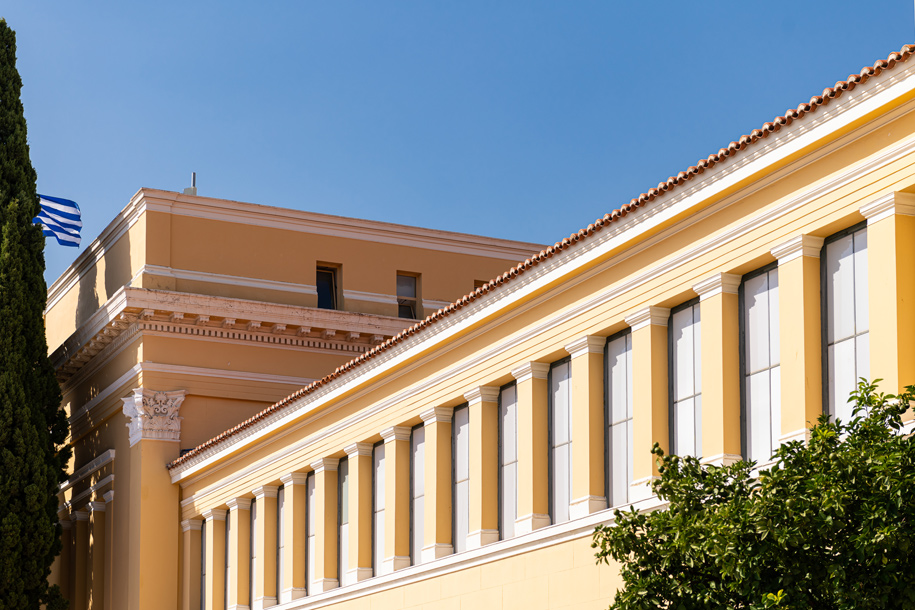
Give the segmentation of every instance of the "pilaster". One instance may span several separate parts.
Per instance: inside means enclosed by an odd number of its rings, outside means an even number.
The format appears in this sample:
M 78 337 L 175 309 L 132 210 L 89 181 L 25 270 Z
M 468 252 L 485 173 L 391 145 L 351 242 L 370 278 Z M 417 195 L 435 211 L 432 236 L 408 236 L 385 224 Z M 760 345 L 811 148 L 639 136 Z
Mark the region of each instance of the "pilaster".
M 293 472 L 280 477 L 284 488 L 283 525 L 282 530 L 284 535 L 283 548 L 283 571 L 279 595 L 279 602 L 284 603 L 303 597 L 307 594 L 306 568 L 307 527 L 307 472 Z
M 181 610 L 200 610 L 201 574 L 201 530 L 203 523 L 201 518 L 181 521 L 182 543 L 182 570 L 180 606 Z
M 250 570 L 250 533 L 250 510 L 251 500 L 246 498 L 235 498 L 227 501 L 229 523 L 228 554 L 231 559 L 228 574 L 226 607 L 230 610 L 248 610 Z
M 203 585 L 205 589 L 205 610 L 223 610 L 225 606 L 225 576 L 226 572 L 225 559 L 226 542 L 225 529 L 226 509 L 211 509 L 206 511 L 202 515 L 206 522 L 206 546 L 205 551 L 206 573 L 206 581 Z
M 549 424 L 548 409 L 548 378 L 549 363 L 527 362 L 510 371 L 516 381 L 518 424 L 518 518 L 515 524 L 515 535 L 522 535 L 551 524 L 549 513 L 549 495 L 548 457 L 549 445 L 548 428 Z
M 498 431 L 499 423 L 498 400 L 500 389 L 496 386 L 482 386 L 471 389 L 463 395 L 468 402 L 469 414 L 469 515 L 467 543 L 468 550 L 480 547 L 499 540 L 498 518 L 499 442 Z
M 254 610 L 260 610 L 277 604 L 276 578 L 277 502 L 278 486 L 266 485 L 254 489 L 253 493 L 257 506 L 254 537 L 256 548 L 255 576 L 253 602 Z
M 453 409 L 449 407 L 435 407 L 420 414 L 425 426 L 425 488 L 424 537 L 422 552 L 422 559 L 424 563 L 453 553 L 452 530 L 452 427 Z
M 88 503 L 89 515 L 89 555 L 90 581 L 88 585 L 89 602 L 88 607 L 92 610 L 103 610 L 105 606 L 106 564 L 106 508 L 105 502 L 97 501 Z
M 344 448 L 349 461 L 349 511 L 348 515 L 349 533 L 348 565 L 343 568 L 347 570 L 344 582 L 353 583 L 361 581 L 373 576 L 372 559 L 372 521 L 373 517 L 372 492 L 373 447 L 371 443 L 354 443 Z
M 381 435 L 385 445 L 385 548 L 382 572 L 386 574 L 410 566 L 410 428 L 405 426 L 396 426 L 382 430 Z
M 337 538 L 339 529 L 338 516 L 338 468 L 339 460 L 335 458 L 324 458 L 311 464 L 315 474 L 315 559 L 314 582 L 310 583 L 313 593 L 319 593 L 339 587 L 337 547 Z

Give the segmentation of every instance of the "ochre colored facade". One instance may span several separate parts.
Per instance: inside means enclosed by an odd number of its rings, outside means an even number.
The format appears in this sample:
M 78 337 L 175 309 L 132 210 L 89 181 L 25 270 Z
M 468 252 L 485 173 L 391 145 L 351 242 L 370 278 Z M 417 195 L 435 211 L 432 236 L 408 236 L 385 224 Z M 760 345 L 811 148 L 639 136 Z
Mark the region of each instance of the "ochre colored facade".
M 613 522 L 612 507 L 659 508 L 648 484 L 658 474 L 649 449 L 656 442 L 719 464 L 767 454 L 780 442 L 805 438 L 806 428 L 824 411 L 843 417 L 841 397 L 857 376 L 882 377 L 881 390 L 895 392 L 915 378 L 915 64 L 909 47 L 667 182 L 547 250 L 540 247 L 144 190 L 49 292 L 48 335 L 71 415 L 75 472 L 60 494 L 65 548 L 53 572 L 76 608 L 538 608 L 605 608 L 620 585 L 617 566 L 595 566 L 589 538 L 596 524 Z M 419 278 L 424 322 L 397 319 L 397 272 Z M 341 312 L 316 308 L 317 268 L 339 269 Z M 469 294 L 476 280 L 496 279 Z

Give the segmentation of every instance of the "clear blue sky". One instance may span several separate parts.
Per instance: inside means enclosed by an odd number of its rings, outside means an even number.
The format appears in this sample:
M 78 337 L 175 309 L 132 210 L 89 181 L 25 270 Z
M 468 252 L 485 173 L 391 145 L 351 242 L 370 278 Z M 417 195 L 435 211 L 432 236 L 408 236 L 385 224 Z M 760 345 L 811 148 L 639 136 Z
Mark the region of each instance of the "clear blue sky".
M 438 1 L 171 1 L 148 2 L 4 0 L 0 13 L 16 31 L 32 160 L 39 177 L 39 192 L 74 199 L 84 209 L 83 249 L 142 186 L 181 191 L 196 170 L 200 195 L 546 243 L 555 242 L 862 67 L 915 40 L 912 0 L 857 2 L 782 2 Z M 49 284 L 74 260 L 79 251 L 49 243 L 46 249 Z

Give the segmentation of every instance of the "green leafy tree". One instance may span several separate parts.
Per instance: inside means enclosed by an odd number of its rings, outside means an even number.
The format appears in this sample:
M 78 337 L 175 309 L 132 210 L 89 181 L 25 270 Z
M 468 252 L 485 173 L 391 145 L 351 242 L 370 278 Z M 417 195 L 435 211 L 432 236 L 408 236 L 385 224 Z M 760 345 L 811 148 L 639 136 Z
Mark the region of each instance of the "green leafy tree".
M 790 442 L 777 449 L 774 464 L 754 479 L 751 464 L 741 462 L 725 467 L 701 466 L 696 458 L 668 456 L 655 444 L 661 475 L 652 488 L 668 507 L 649 513 L 615 511 L 616 525 L 598 527 L 593 535 L 598 562 L 620 561 L 624 588 L 617 592 L 612 608 L 619 610 L 652 609 L 828 609 L 915 608 L 915 439 L 902 433 L 902 417 L 915 397 L 915 385 L 899 397 L 876 393 L 876 386 L 862 380 L 850 400 L 856 403 L 851 422 L 831 421 L 825 414 L 811 430 L 810 443 Z
M 20 98 L 21 80 L 16 67 L 16 43 L 14 31 L 0 18 L 0 610 L 66 607 L 56 586 L 49 589 L 47 580 L 53 560 L 60 550 L 60 527 L 57 516 L 57 492 L 69 452 L 61 448 L 67 436 L 67 420 L 61 407 L 60 389 L 48 357 L 43 316 L 46 299 L 43 250 L 44 238 L 39 227 L 31 223 L 39 210 L 35 172 L 30 163 L 25 119 Z

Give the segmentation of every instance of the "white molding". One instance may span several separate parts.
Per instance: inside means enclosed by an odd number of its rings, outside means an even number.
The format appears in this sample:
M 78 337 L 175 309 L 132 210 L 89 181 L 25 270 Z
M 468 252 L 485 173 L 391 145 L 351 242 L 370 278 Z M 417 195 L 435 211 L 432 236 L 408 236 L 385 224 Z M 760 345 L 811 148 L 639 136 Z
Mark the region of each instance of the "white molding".
M 149 440 L 175 442 L 180 442 L 180 428 L 183 418 L 178 416 L 181 405 L 186 397 L 186 390 L 164 391 L 156 391 L 141 387 L 133 390 L 132 396 L 121 399 L 123 403 L 123 413 L 130 419 L 126 425 L 129 431 L 129 445 L 132 447 L 141 440 Z
M 248 605 L 244 604 L 236 604 L 228 606 L 228 610 L 251 610 L 251 609 Z
M 407 426 L 394 426 L 382 430 L 380 434 L 385 444 L 394 441 L 410 441 L 411 428 Z
M 371 443 L 358 442 L 345 446 L 344 451 L 348 457 L 362 456 L 363 457 L 371 457 L 373 454 L 373 444 Z
M 463 396 L 470 406 L 480 403 L 497 403 L 498 401 L 501 390 L 499 386 L 478 386 L 469 390 L 463 394 Z
M 192 519 L 188 519 L 181 521 L 181 528 L 183 532 L 191 530 L 196 531 L 201 531 L 203 524 L 203 519 L 194 518 Z
M 741 281 L 741 275 L 725 273 L 716 273 L 710 277 L 701 281 L 693 286 L 693 290 L 699 295 L 701 301 L 722 294 L 737 294 Z
M 411 567 L 411 558 L 408 556 L 393 556 L 384 558 L 382 565 L 382 570 L 383 574 L 392 574 L 406 568 Z
M 302 472 L 294 472 L 283 475 L 279 478 L 284 487 L 299 485 L 306 485 L 308 473 Z
M 106 492 L 103 494 L 103 498 L 106 503 L 110 503 L 113 502 L 114 496 L 114 490 L 109 490 L 111 491 Z
M 425 299 L 421 299 L 420 304 L 424 310 L 431 312 L 447 307 L 453 303 L 448 301 L 428 299 L 424 298 Z
M 453 416 L 453 407 L 435 407 L 425 411 L 420 414 L 420 417 L 426 426 L 437 423 L 451 423 Z
M 96 512 L 100 512 L 104 513 L 106 508 L 106 502 L 102 501 L 93 501 L 86 504 L 90 513 Z
M 310 590 L 315 594 L 326 592 L 339 588 L 339 583 L 338 579 L 333 579 L 326 578 L 322 579 L 317 579 L 312 581 Z
M 821 250 L 824 242 L 824 238 L 803 234 L 794 237 L 770 249 L 770 253 L 777 259 L 779 266 L 803 256 L 819 259 Z
M 515 379 L 518 384 L 523 383 L 532 379 L 547 379 L 550 367 L 549 363 L 533 362 L 526 362 L 510 370 L 511 374 Z
M 483 529 L 479 530 L 476 530 L 467 534 L 466 543 L 467 550 L 473 550 L 499 541 L 500 535 L 498 530 L 488 530 Z
M 625 323 L 630 326 L 632 333 L 650 325 L 667 327 L 669 321 L 670 309 L 661 307 L 649 306 L 631 313 L 624 318 Z
M 583 355 L 594 353 L 595 354 L 603 354 L 607 339 L 605 337 L 594 335 L 588 335 L 579 338 L 564 346 L 565 351 L 568 352 L 573 359 Z
M 546 514 L 537 514 L 534 513 L 525 515 L 516 519 L 514 528 L 516 537 L 525 535 L 537 530 L 548 527 L 552 524 L 550 516 Z
M 247 498 L 230 498 L 226 503 L 230 512 L 241 510 L 246 511 L 250 510 L 251 499 Z
M 205 520 L 208 523 L 212 521 L 225 521 L 228 511 L 224 509 L 211 508 L 206 510 L 201 513 L 201 515 Z
M 278 486 L 270 485 L 264 485 L 256 488 L 251 491 L 256 500 L 261 500 L 265 498 L 276 498 L 278 494 Z
M 142 275 L 147 275 L 182 280 L 221 284 L 250 288 L 316 296 L 318 290 L 314 285 L 301 284 L 272 280 L 181 269 L 147 264 L 141 267 L 130 281 L 130 285 L 134 285 Z
M 895 215 L 915 216 L 915 194 L 900 192 L 891 192 L 862 205 L 859 209 L 860 213 L 867 219 L 867 224 L 870 225 Z
M 315 474 L 318 474 L 325 471 L 333 472 L 338 470 L 340 460 L 336 458 L 325 457 L 311 463 L 310 465 Z
M 352 290 L 344 290 L 343 295 L 345 300 L 354 300 L 366 302 L 371 302 L 392 305 L 397 305 L 398 301 L 396 295 L 390 295 L 377 293 Z
M 307 589 L 304 587 L 291 587 L 280 591 L 280 603 L 285 603 L 307 596 Z
M 569 506 L 570 518 L 574 519 L 581 518 L 586 516 L 607 509 L 607 497 L 591 495 L 573 500 Z
M 453 545 L 444 543 L 435 543 L 431 545 L 424 546 L 421 550 L 422 563 L 431 562 L 454 553 Z
M 732 454 L 723 453 L 707 457 L 703 457 L 700 461 L 700 464 L 705 465 L 712 465 L 721 467 L 728 466 L 743 460 L 743 456 Z
M 113 484 L 115 478 L 114 474 L 110 474 L 79 494 L 73 497 L 69 501 L 65 501 L 59 511 L 64 510 L 68 511 L 72 510 L 74 506 L 79 505 L 82 501 L 108 486 Z
M 629 497 L 630 501 L 637 502 L 647 500 L 655 497 L 653 494 L 650 483 L 661 478 L 653 475 L 648 477 L 643 478 L 630 482 Z
M 359 567 L 350 569 L 346 573 L 346 583 L 349 584 L 357 583 L 370 578 L 374 576 L 373 568 Z
M 263 373 L 218 369 L 148 362 L 142 362 L 141 367 L 144 372 L 149 372 L 198 377 L 218 378 L 236 381 L 263 383 L 270 383 L 284 385 L 292 385 L 298 387 L 303 387 L 315 381 L 316 379 L 310 378 Z
M 783 445 L 793 441 L 799 441 L 805 444 L 809 443 L 810 437 L 810 431 L 807 427 L 802 429 L 793 431 L 779 437 L 779 444 Z
M 277 605 L 277 598 L 274 596 L 263 596 L 254 599 L 253 606 L 253 610 L 264 610 L 267 608 Z
M 772 165 L 814 144 L 819 137 L 827 138 L 837 129 L 873 112 L 882 103 L 892 103 L 904 90 L 882 97 L 879 103 L 872 97 L 863 97 L 858 88 L 833 106 L 832 111 L 822 113 L 819 121 L 796 122 L 781 132 L 796 134 L 779 148 L 774 139 L 771 145 L 718 165 L 692 188 L 676 189 L 672 195 L 659 197 L 652 204 L 627 216 L 573 249 L 562 251 L 500 290 L 494 292 L 436 324 L 437 333 L 421 333 L 403 341 L 384 355 L 374 358 L 350 373 L 293 402 L 286 408 L 171 469 L 172 482 L 184 481 L 218 460 L 227 465 L 233 461 L 224 459 L 244 446 L 300 419 L 311 421 L 325 405 L 353 388 L 349 384 L 356 378 L 362 385 L 427 349 L 433 343 L 440 344 L 492 315 L 496 310 L 510 306 L 586 266 L 606 252 L 621 249 L 617 262 L 635 255 L 653 242 L 641 237 L 655 231 L 693 207 L 752 177 L 757 181 L 753 188 L 747 188 L 691 215 L 689 222 L 696 222 L 738 201 L 778 178 L 771 176 L 756 177 Z M 712 251 L 716 248 L 756 229 L 772 225 L 773 220 L 791 213 L 807 203 L 834 191 L 915 149 L 914 137 L 881 156 L 862 162 L 834 180 L 819 184 L 794 198 L 767 209 L 743 224 L 723 232 L 621 284 L 611 287 L 598 296 L 552 318 L 475 359 L 474 364 L 559 324 L 564 320 L 583 313 Z M 908 106 L 887 113 L 872 125 L 900 116 L 908 110 Z M 851 140 L 830 142 L 818 153 L 827 154 Z M 433 382 L 459 374 L 459 366 L 437 376 Z M 915 69 L 915 62 L 896 74 L 905 79 Z M 777 148 L 779 153 L 770 159 L 760 159 Z M 915 89 L 915 79 L 911 79 L 904 89 Z M 843 118 L 839 123 L 830 123 L 838 114 Z M 368 410 L 362 417 L 369 417 L 376 410 Z M 404 393 L 417 394 L 422 389 L 414 389 Z M 817 158 L 807 155 L 805 164 Z M 387 399 L 382 405 L 395 404 Z M 854 112 L 845 109 L 855 106 Z
M 96 472 L 106 465 L 114 460 L 116 454 L 114 449 L 110 449 L 100 454 L 71 475 L 60 486 L 59 493 L 63 493 L 88 476 Z

